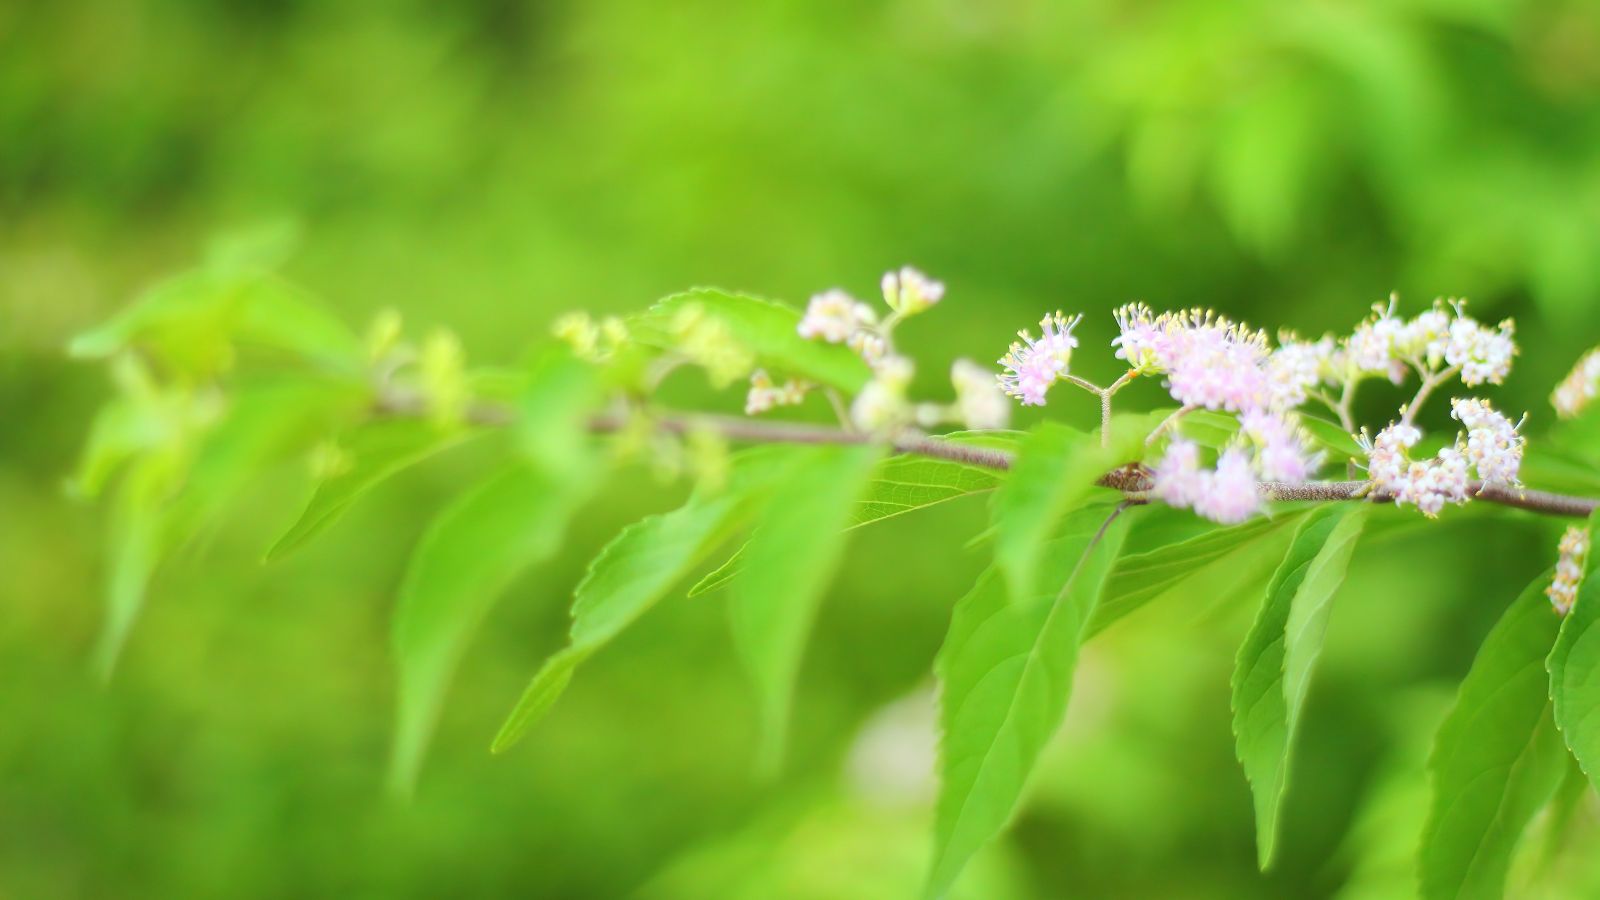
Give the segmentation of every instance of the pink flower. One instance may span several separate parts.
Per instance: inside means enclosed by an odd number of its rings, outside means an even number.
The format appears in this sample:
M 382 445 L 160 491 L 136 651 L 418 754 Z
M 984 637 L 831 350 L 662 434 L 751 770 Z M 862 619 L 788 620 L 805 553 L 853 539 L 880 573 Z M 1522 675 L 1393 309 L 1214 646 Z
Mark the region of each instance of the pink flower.
M 1047 392 L 1052 385 L 1067 373 L 1072 352 L 1079 343 L 1071 333 L 1082 317 L 1067 318 L 1057 311 L 1041 320 L 1041 337 L 1035 341 L 1027 331 L 1018 332 L 1022 342 L 1014 342 L 1005 356 L 998 363 L 1007 370 L 996 377 L 1007 395 L 1020 399 L 1023 405 L 1044 405 Z

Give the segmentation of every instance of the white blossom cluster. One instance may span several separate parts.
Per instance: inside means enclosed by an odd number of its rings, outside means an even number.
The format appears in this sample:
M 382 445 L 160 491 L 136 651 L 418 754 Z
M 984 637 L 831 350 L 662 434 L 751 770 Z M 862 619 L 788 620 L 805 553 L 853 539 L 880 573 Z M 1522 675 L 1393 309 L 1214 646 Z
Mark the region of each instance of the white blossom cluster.
M 1554 390 L 1550 401 L 1561 418 L 1570 418 L 1577 416 L 1600 392 L 1600 347 L 1585 354 Z
M 1584 576 L 1585 567 L 1591 544 L 1589 530 L 1578 526 L 1569 526 L 1558 544 L 1559 556 L 1554 577 L 1545 592 L 1557 613 L 1564 615 L 1570 612 L 1576 601 Z
M 1010 408 L 988 372 L 964 359 L 953 365 L 951 377 L 956 399 L 952 405 L 912 404 L 907 395 L 914 373 L 914 362 L 894 351 L 893 330 L 902 319 L 928 310 L 943 298 L 945 286 L 909 266 L 886 273 L 881 280 L 882 295 L 891 315 L 881 318 L 873 308 L 837 288 L 812 296 L 796 330 L 803 338 L 845 345 L 867 362 L 874 376 L 850 404 L 849 417 L 852 426 L 869 431 L 886 431 L 915 422 L 929 426 L 952 421 L 972 429 L 1002 429 L 1009 421 Z M 769 395 L 753 383 L 747 411 L 758 412 L 770 408 Z
M 802 402 L 810 387 L 806 382 L 790 379 L 778 385 L 764 369 L 757 369 L 751 376 L 745 407 L 746 414 L 753 415 L 766 412 L 776 407 L 796 405 Z
M 1468 430 L 1430 459 L 1413 459 L 1410 452 L 1422 438 L 1421 430 L 1405 422 L 1390 425 L 1370 440 L 1363 432 L 1361 442 L 1368 455 L 1368 474 L 1373 488 L 1400 505 L 1414 505 L 1428 517 L 1435 517 L 1446 506 L 1467 503 L 1473 474 L 1485 484 L 1517 486 L 1525 440 L 1518 432 L 1520 425 L 1513 423 L 1484 400 L 1474 398 L 1452 399 L 1452 414 Z

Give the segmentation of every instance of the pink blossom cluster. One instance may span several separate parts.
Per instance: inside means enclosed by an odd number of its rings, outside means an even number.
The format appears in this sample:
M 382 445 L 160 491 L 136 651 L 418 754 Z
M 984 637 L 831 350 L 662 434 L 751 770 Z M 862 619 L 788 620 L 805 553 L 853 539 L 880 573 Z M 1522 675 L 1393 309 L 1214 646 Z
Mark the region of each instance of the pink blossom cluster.
M 1020 342 L 1013 342 L 999 364 L 1006 370 L 997 378 L 1006 395 L 1019 399 L 1023 405 L 1045 405 L 1047 391 L 1059 380 L 1068 375 L 1071 356 L 1079 341 L 1071 333 L 1082 319 L 1081 315 L 1068 319 L 1059 310 L 1040 320 L 1041 335 L 1036 341 L 1026 330 L 1018 332 Z
M 1174 438 L 1169 443 L 1164 455 L 1154 468 L 1154 493 L 1169 505 L 1179 508 L 1192 508 L 1197 514 L 1214 521 L 1227 524 L 1242 522 L 1255 514 L 1261 508 L 1262 498 L 1255 470 L 1247 452 L 1242 447 L 1231 447 L 1221 452 L 1214 470 L 1201 466 L 1199 446 L 1189 440 Z
M 1600 347 L 1586 353 L 1563 380 L 1558 385 L 1552 395 L 1551 402 L 1560 417 L 1569 418 L 1577 416 L 1600 392 Z
M 1584 578 L 1584 571 L 1591 544 L 1590 535 L 1587 529 L 1569 525 L 1559 543 L 1559 556 L 1554 577 L 1545 592 L 1557 612 L 1564 615 L 1570 612 L 1578 597 L 1578 593 Z
M 1112 342 L 1117 348 L 1116 357 L 1126 360 L 1136 371 L 1166 374 L 1169 393 L 1184 406 L 1236 412 L 1264 407 L 1272 398 L 1266 366 L 1271 355 L 1266 335 L 1207 310 L 1195 309 L 1151 315 L 1150 307 L 1137 303 L 1122 307 L 1116 313 L 1120 334 Z

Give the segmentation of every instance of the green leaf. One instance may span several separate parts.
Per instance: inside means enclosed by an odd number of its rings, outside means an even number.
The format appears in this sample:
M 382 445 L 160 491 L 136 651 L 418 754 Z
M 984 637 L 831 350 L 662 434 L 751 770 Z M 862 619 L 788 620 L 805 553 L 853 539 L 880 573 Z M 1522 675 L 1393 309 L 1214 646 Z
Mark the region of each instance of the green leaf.
M 995 561 L 1015 597 L 1022 598 L 1037 595 L 1036 577 L 1044 548 L 1061 518 L 1087 500 L 1095 489 L 1096 480 L 1122 461 L 1124 446 L 1102 448 L 1095 437 L 1052 422 L 1046 422 L 1020 442 L 1012 468 L 994 495 L 991 518 L 995 531 Z
M 849 523 L 851 509 L 882 450 L 877 445 L 806 447 L 775 489 L 744 552 L 745 565 L 733 583 L 729 606 L 735 650 L 755 681 L 762 725 L 762 768 L 775 769 L 781 756 L 795 681 L 818 604 L 845 545 L 845 526 Z
M 591 563 L 587 574 L 576 590 L 568 646 L 545 662 L 528 686 L 493 741 L 492 752 L 503 752 L 516 743 L 549 709 L 564 690 L 577 666 L 638 618 L 703 561 L 707 553 L 730 538 L 747 521 L 753 504 L 788 466 L 793 447 L 770 447 L 739 455 L 724 490 L 698 490 L 683 507 L 668 513 L 648 516 L 623 530 Z
M 1299 417 L 1301 424 L 1311 436 L 1316 444 L 1336 459 L 1365 459 L 1365 455 L 1352 435 L 1337 423 L 1302 413 Z
M 970 495 L 992 490 L 1002 481 L 1002 473 L 985 467 L 909 454 L 903 454 L 880 460 L 852 510 L 850 530 Z M 694 597 L 716 590 L 731 582 L 741 569 L 743 548 L 691 587 L 687 596 Z M 1017 441 L 1014 432 L 964 432 L 943 436 L 946 440 L 997 449 L 1012 449 Z
M 535 362 L 530 380 L 519 401 L 518 442 L 523 453 L 547 471 L 575 473 L 591 464 L 593 458 L 588 431 L 588 419 L 605 401 L 600 374 L 594 366 L 577 359 L 564 347 L 548 351 Z
M 1600 571 L 1591 567 L 1573 608 L 1560 622 L 1559 636 L 1549 654 L 1547 663 L 1555 721 L 1565 741 L 1590 781 L 1600 786 L 1600 651 L 1600 630 L 1595 627 L 1600 618 Z M 1595 533 L 1596 516 L 1590 520 L 1591 534 Z
M 1264 579 L 1280 562 L 1289 537 L 1305 513 L 1296 511 L 1269 517 L 1259 517 L 1237 525 L 1212 530 L 1180 542 L 1120 558 L 1110 576 L 1102 599 L 1089 626 L 1088 633 L 1092 636 L 1159 597 L 1175 592 L 1189 581 L 1200 578 L 1220 567 L 1228 568 L 1232 583 L 1246 585 Z
M 1512 855 L 1525 827 L 1556 790 L 1567 762 L 1556 728 L 1542 664 L 1561 626 L 1543 594 L 1549 573 L 1535 580 L 1510 607 L 1482 644 L 1452 709 L 1438 733 L 1429 766 L 1432 786 L 1431 806 L 1419 858 L 1422 898 L 1497 898 L 1502 895 Z
M 1233 721 L 1237 754 L 1254 793 L 1257 829 L 1258 861 L 1263 870 L 1271 864 L 1275 848 L 1279 815 L 1289 779 L 1292 749 L 1315 663 L 1321 652 L 1332 598 L 1342 584 L 1370 508 L 1367 504 L 1328 504 L 1310 513 L 1300 524 L 1288 552 L 1270 582 L 1263 605 L 1238 654 L 1232 684 Z
M 590 483 L 520 465 L 495 475 L 463 495 L 434 520 L 414 552 L 401 587 L 393 634 L 399 685 L 390 787 L 404 793 L 414 784 L 452 673 L 472 634 L 498 597 L 518 574 L 553 555 L 559 549 L 569 518 L 590 492 Z
M 935 664 L 941 687 L 941 787 L 937 810 L 935 850 L 927 895 L 943 896 L 976 851 L 1005 827 L 1018 805 L 1036 760 L 1065 715 L 1081 639 L 1126 534 L 1128 517 L 1115 515 L 1108 523 L 1105 509 L 1084 509 L 1067 517 L 1062 537 L 1052 542 L 1043 558 L 1042 581 L 1061 586 L 1019 603 L 1013 602 L 996 568 L 985 571 L 972 591 L 956 605 L 948 636 Z
M 381 419 L 360 424 L 340 443 L 345 465 L 339 473 L 320 481 L 302 514 L 265 555 L 269 561 L 279 559 L 310 541 L 336 522 L 357 500 L 392 476 L 468 438 L 472 432 L 453 429 L 440 429 L 434 422 L 418 419 Z
M 698 288 L 667 297 L 630 322 L 630 333 L 640 342 L 666 349 L 673 348 L 672 322 L 683 310 L 696 306 L 725 324 L 733 338 L 756 355 L 764 365 L 846 391 L 855 392 L 865 385 L 869 377 L 868 369 L 858 356 L 843 346 L 802 338 L 797 330 L 801 315 L 797 310 L 772 300 L 707 288 Z
M 166 500 L 180 474 L 178 461 L 172 454 L 152 454 L 137 459 L 117 487 L 109 520 L 111 557 L 106 591 L 107 611 L 94 655 L 95 670 L 101 678 L 109 680 L 146 598 L 149 582 L 160 559 L 169 519 Z

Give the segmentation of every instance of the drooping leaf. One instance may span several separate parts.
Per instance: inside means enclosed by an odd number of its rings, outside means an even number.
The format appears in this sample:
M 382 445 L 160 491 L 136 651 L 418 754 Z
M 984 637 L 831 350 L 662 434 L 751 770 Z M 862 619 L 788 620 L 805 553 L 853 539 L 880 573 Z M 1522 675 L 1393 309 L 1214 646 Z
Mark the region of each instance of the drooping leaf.
M 1314 667 L 1321 652 L 1332 598 L 1342 584 L 1370 507 L 1358 504 L 1328 504 L 1308 514 L 1299 525 L 1288 552 L 1270 581 L 1263 605 L 1238 654 L 1232 684 L 1233 723 L 1237 754 L 1252 788 L 1255 804 L 1259 866 L 1265 870 L 1273 860 L 1281 806 L 1289 782 L 1293 746 Z
M 590 492 L 591 482 L 545 472 L 524 464 L 497 474 L 467 492 L 436 518 L 415 549 L 401 587 L 392 636 L 399 679 L 390 787 L 404 793 L 414 784 L 452 672 L 475 629 L 515 576 L 558 551 L 569 519 Z
M 106 615 L 94 655 L 94 666 L 101 679 L 109 679 L 136 620 L 144 604 L 150 580 L 159 561 L 167 533 L 169 516 L 166 502 L 180 474 L 178 460 L 171 454 L 160 453 L 145 456 L 135 461 L 117 487 L 109 521 L 110 562 L 106 590 Z
M 698 306 L 702 312 L 724 323 L 733 338 L 756 355 L 763 365 L 850 392 L 858 391 L 868 380 L 869 372 L 859 357 L 844 346 L 801 338 L 797 330 L 801 316 L 798 310 L 772 300 L 708 288 L 697 288 L 665 298 L 629 323 L 631 336 L 643 343 L 670 349 L 675 343 L 672 333 L 673 320 L 686 310 Z
M 301 547 L 338 521 L 358 499 L 394 475 L 468 438 L 472 432 L 438 427 L 434 422 L 418 419 L 380 419 L 361 424 L 340 443 L 344 464 L 339 472 L 318 484 L 304 511 L 267 553 L 267 560 L 276 560 Z
M 762 727 L 761 762 L 766 769 L 775 768 L 781 756 L 795 680 L 817 606 L 843 550 L 851 509 L 882 449 L 876 445 L 804 447 L 790 470 L 776 487 L 743 554 L 746 563 L 731 585 L 730 610 L 734 647 L 756 684 Z
M 568 645 L 544 663 L 527 687 L 493 742 L 492 752 L 506 751 L 546 713 L 564 690 L 577 666 L 638 618 L 703 561 L 707 553 L 730 538 L 747 521 L 757 500 L 789 465 L 794 447 L 772 447 L 741 455 L 735 462 L 728 484 L 722 490 L 699 490 L 685 505 L 669 513 L 649 516 L 626 528 L 601 551 L 576 589 Z
M 1419 858 L 1421 893 L 1424 900 L 1439 898 L 1497 898 L 1502 895 L 1512 855 L 1526 825 L 1553 794 L 1563 774 L 1566 754 L 1555 727 L 1543 664 L 1561 626 L 1543 594 L 1549 575 L 1536 579 L 1515 601 L 1486 638 L 1462 684 L 1454 706 L 1438 732 L 1429 766 L 1433 794 Z
M 1246 585 L 1264 581 L 1280 562 L 1288 539 L 1305 513 L 1295 510 L 1270 517 L 1259 517 L 1237 525 L 1212 530 L 1189 539 L 1119 559 L 1109 578 L 1104 594 L 1089 625 L 1088 634 L 1093 636 L 1148 603 L 1179 588 L 1187 581 L 1203 576 L 1218 567 L 1226 567 L 1234 584 Z
M 927 891 L 928 896 L 943 896 L 974 853 L 1003 829 L 1016 810 L 1038 756 L 1066 713 L 1073 674 L 1085 629 L 1127 532 L 1128 516 L 1109 516 L 1106 509 L 1084 509 L 1070 515 L 1044 555 L 1040 582 L 1057 586 L 1023 602 L 1013 602 L 997 569 L 991 568 L 956 606 L 948 636 L 935 664 L 941 687 L 941 788 L 938 802 L 934 859 Z

